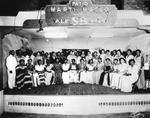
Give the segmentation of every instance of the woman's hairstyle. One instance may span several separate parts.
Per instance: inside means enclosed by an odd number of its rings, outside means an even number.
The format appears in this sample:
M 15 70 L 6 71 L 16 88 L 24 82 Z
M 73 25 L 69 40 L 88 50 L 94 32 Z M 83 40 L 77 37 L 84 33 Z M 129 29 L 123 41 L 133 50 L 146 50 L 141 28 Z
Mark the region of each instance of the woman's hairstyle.
M 125 58 L 120 58 L 119 61 L 120 64 L 122 59 L 123 59 L 125 63 L 126 63 L 126 62 Z
M 139 49 L 137 49 L 136 52 L 139 51 L 141 54 L 141 50 Z
M 132 53 L 132 50 L 131 49 L 127 49 L 127 53 L 128 51 Z
M 131 65 L 132 60 L 135 64 L 135 60 L 134 59 L 130 59 L 129 61 L 129 65 Z
M 90 64 L 91 60 L 93 64 L 93 59 L 90 59 L 88 62 L 88 64 Z

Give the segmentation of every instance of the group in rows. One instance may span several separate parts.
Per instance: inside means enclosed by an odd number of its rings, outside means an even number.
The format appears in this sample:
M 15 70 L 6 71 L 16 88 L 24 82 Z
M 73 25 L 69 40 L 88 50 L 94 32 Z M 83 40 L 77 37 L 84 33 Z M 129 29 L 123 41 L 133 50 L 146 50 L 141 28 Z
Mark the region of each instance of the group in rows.
M 139 77 L 139 73 L 144 63 L 142 55 L 140 49 L 133 52 L 129 48 L 127 51 L 121 52 L 121 50 L 115 50 L 111 51 L 102 49 L 98 51 L 91 52 L 88 50 L 87 52 L 83 51 L 79 52 L 75 50 L 70 50 L 68 54 L 60 52 L 52 52 L 48 53 L 48 52 L 41 51 L 34 53 L 30 50 L 25 51 L 20 49 L 16 51 L 11 50 L 8 57 L 6 59 L 6 63 L 8 78 L 8 87 L 11 89 L 15 88 L 22 89 L 30 89 L 33 87 L 43 86 L 47 85 L 58 84 L 83 83 L 88 84 L 95 84 L 110 87 L 113 89 L 119 89 L 124 92 L 132 92 L 132 84 L 136 82 Z

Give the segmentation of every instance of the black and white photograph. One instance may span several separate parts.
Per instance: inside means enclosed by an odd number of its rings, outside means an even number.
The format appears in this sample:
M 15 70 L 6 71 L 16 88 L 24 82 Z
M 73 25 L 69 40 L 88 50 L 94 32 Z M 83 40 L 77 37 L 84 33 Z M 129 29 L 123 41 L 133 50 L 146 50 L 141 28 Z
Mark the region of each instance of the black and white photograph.
M 0 3 L 0 118 L 150 118 L 150 0 L 1 0 Z

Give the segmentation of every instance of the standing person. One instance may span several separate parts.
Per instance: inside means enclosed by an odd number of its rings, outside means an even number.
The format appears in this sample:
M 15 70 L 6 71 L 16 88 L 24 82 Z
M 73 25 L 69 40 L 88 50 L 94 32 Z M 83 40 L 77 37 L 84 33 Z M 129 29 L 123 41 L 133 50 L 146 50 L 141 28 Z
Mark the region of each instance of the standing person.
M 141 54 L 141 50 L 137 49 L 136 52 L 136 54 L 134 58 L 135 60 L 135 64 L 139 67 L 139 71 L 144 65 L 144 59 L 142 55 Z
M 81 52 L 81 58 L 84 58 L 85 60 L 86 54 L 85 56 L 85 51 L 83 49 Z
M 132 84 L 136 82 L 138 79 L 138 74 L 139 70 L 137 64 L 136 66 L 135 61 L 136 60 L 132 59 L 130 60 L 129 61 L 129 66 L 126 73 L 122 76 L 121 76 L 119 88 L 122 90 L 120 91 L 127 92 L 131 92 L 132 90 Z
M 34 60 L 34 65 L 37 65 L 39 59 L 40 61 L 41 59 L 41 63 L 43 59 L 41 55 L 40 56 L 40 52 L 37 52 L 35 57 Z M 42 62 L 42 64 L 43 64 L 43 63 Z
M 117 51 L 116 59 L 120 60 L 120 58 L 124 58 L 122 54 L 122 51 L 120 49 L 118 50 Z
M 57 57 L 56 60 L 54 64 L 53 65 L 54 67 L 53 68 L 55 72 L 55 84 L 63 84 L 62 75 L 62 65 Z
M 15 55 L 15 51 L 14 50 L 10 50 L 9 53 L 9 55 L 6 59 L 6 64 L 8 79 L 8 85 L 9 89 L 12 89 L 16 86 L 15 82 L 16 84 L 16 79 L 15 81 L 16 75 L 16 70 L 15 69 L 17 65 L 17 61 L 14 55 Z
M 103 63 L 105 61 L 106 53 L 105 55 L 105 51 L 106 50 L 102 49 L 98 52 L 100 52 L 100 57 L 102 60 Z
M 146 82 L 145 81 L 144 68 L 143 69 L 144 63 L 144 59 L 142 55 L 141 54 L 141 50 L 137 49 L 136 52 L 135 59 L 134 57 L 135 63 L 138 67 L 139 69 L 139 78 L 136 84 L 139 89 L 144 89 L 146 87 L 145 84 Z
M 134 56 L 132 55 L 132 51 L 133 50 L 129 49 L 127 51 L 126 61 L 129 66 L 129 61 L 130 59 L 134 59 Z
M 25 58 L 21 49 L 17 49 L 19 50 L 16 50 L 16 54 L 17 64 L 18 65 L 20 60 L 22 59 L 26 59 Z
M 65 84 L 69 84 L 69 76 L 70 64 L 69 64 L 67 59 L 65 59 L 65 61 L 62 66 L 63 73 L 62 74 L 63 83 Z
M 71 63 L 72 61 L 72 59 L 76 59 L 76 56 L 75 56 L 73 51 L 70 51 L 70 53 L 67 57 L 68 62 Z
M 25 57 L 25 64 L 27 64 L 29 59 L 33 60 L 32 61 L 32 65 L 33 63 L 34 57 L 33 52 L 34 51 L 30 50 L 26 53 L 27 55 Z
M 85 59 L 87 64 L 89 60 L 92 59 L 92 55 L 90 51 L 89 50 Z

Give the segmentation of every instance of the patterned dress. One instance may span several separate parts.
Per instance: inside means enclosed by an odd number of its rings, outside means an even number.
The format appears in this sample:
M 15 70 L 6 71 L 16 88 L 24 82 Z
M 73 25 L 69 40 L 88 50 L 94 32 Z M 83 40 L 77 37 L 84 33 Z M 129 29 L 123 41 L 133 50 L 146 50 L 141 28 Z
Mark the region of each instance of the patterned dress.
M 28 75 L 27 68 L 26 66 L 22 66 L 18 65 L 16 68 L 16 84 L 18 89 L 25 89 L 23 90 L 27 89 L 31 89 L 32 85 L 31 75 L 29 73 Z

